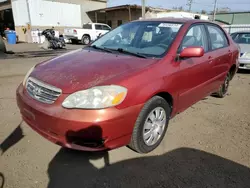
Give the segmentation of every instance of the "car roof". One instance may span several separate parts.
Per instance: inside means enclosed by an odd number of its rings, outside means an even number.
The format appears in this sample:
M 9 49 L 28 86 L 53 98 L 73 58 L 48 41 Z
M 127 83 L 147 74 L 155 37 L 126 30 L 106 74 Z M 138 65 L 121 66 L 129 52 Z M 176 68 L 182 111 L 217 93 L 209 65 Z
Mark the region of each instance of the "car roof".
M 156 21 L 169 22 L 184 23 L 198 23 L 202 22 L 213 23 L 205 20 L 196 19 L 184 18 L 174 18 L 166 17 L 164 18 L 151 18 L 147 19 L 135 20 L 138 21 L 153 21 L 151 22 Z M 214 23 L 212 24 L 216 24 L 216 25 L 218 24 Z

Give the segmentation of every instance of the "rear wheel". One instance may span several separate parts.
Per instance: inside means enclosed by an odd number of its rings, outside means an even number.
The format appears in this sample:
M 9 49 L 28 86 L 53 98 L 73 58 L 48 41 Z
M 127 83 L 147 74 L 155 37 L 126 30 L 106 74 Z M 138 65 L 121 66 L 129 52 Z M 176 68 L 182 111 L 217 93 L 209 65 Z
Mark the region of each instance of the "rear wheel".
M 145 104 L 138 117 L 132 134 L 131 141 L 128 147 L 129 147 L 133 150 L 139 153 L 147 153 L 153 151 L 161 142 L 166 132 L 169 120 L 170 114 L 170 109 L 169 105 L 162 97 L 156 96 L 152 98 Z
M 231 77 L 230 77 L 231 75 L 229 71 L 228 73 L 224 81 L 224 82 L 220 87 L 217 93 L 216 92 L 216 96 L 220 97 L 218 98 L 223 98 L 227 95 L 230 81 Z
M 83 35 L 82 40 L 81 39 L 82 44 L 87 45 L 90 43 L 90 37 L 87 35 Z

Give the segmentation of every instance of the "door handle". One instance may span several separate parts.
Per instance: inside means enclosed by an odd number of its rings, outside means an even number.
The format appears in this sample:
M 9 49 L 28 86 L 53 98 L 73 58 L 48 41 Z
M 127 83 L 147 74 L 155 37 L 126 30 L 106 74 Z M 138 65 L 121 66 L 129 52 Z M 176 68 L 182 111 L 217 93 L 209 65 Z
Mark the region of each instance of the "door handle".
M 209 56 L 208 59 L 212 59 L 212 56 Z

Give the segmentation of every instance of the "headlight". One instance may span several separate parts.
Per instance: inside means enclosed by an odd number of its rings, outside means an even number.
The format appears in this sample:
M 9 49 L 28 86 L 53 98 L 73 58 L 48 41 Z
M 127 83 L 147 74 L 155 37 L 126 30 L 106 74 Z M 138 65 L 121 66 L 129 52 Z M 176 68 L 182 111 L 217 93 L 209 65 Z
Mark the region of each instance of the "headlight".
M 32 71 L 34 70 L 35 66 L 33 66 L 27 73 L 24 78 L 23 82 L 23 86 L 25 86 L 27 80 Z
M 91 109 L 100 109 L 115 106 L 120 104 L 125 98 L 127 93 L 127 89 L 123 87 L 114 85 L 109 85 L 111 86 L 100 86 L 94 87 L 89 89 L 76 92 L 70 95 L 63 101 L 62 106 L 66 108 L 72 108 Z
M 245 52 L 247 53 L 244 53 L 243 57 L 246 58 L 250 58 L 250 52 Z

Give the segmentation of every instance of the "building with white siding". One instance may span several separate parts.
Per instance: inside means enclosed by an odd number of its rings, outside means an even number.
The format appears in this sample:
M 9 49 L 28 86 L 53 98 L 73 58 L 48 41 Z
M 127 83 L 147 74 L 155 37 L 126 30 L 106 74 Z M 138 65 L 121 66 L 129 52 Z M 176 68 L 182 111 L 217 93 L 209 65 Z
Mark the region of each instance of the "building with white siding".
M 2 7 L 4 6 L 13 13 L 13 25 L 16 31 L 20 41 L 30 41 L 30 31 L 33 30 L 55 27 L 56 30 L 63 31 L 64 28 L 69 27 L 82 27 L 83 23 L 92 22 L 86 12 L 89 11 L 102 8 L 106 8 L 107 4 L 106 0 L 0 0 L 0 12 Z

